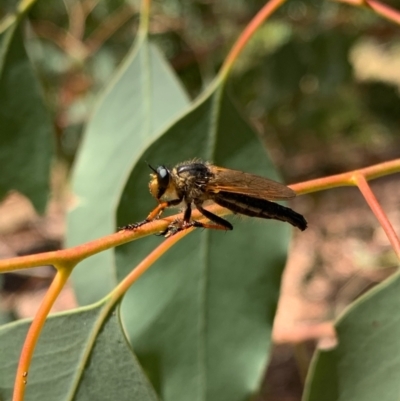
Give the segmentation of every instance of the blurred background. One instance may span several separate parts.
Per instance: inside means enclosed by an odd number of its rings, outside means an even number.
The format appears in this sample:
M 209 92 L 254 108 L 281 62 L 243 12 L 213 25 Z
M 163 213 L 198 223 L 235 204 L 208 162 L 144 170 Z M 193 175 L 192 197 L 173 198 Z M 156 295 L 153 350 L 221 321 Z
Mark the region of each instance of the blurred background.
M 293 0 L 286 3 L 254 36 L 236 63 L 229 82 L 229 89 L 238 107 L 256 129 L 286 183 L 293 183 L 359 168 L 400 157 L 400 27 L 377 16 L 370 10 L 333 1 Z M 31 11 L 25 29 L 26 47 L 42 83 L 46 101 L 52 112 L 56 135 L 56 154 L 52 175 L 52 198 L 45 216 L 38 216 L 26 198 L 13 192 L 0 203 L 0 257 L 5 258 L 62 248 L 68 197 L 68 175 L 81 141 L 83 131 L 97 98 L 133 44 L 138 27 L 140 7 L 139 2 L 119 0 L 65 0 L 38 2 Z M 306 371 L 314 345 L 329 346 L 334 342 L 332 322 L 351 301 L 392 273 L 397 268 L 397 261 L 384 233 L 356 188 L 340 188 L 297 198 L 293 205 L 309 220 L 309 228 L 305 233 L 295 234 L 290 257 L 285 274 L 274 334 L 276 349 L 266 376 L 266 384 L 260 400 L 299 400 Z M 151 2 L 150 37 L 158 45 L 193 99 L 204 90 L 215 76 L 234 42 L 251 19 L 266 2 L 258 0 L 162 0 Z M 53 275 L 51 266 L 0 276 L 0 322 L 33 315 Z M 372 182 L 372 188 L 396 230 L 400 228 L 400 186 L 397 174 Z M 61 310 L 75 306 L 72 289 L 66 289 L 54 309 Z M 16 1 L 2 0 L 0 4 L 0 20 L 15 9 Z M 398 2 L 385 0 L 385 4 L 398 8 Z

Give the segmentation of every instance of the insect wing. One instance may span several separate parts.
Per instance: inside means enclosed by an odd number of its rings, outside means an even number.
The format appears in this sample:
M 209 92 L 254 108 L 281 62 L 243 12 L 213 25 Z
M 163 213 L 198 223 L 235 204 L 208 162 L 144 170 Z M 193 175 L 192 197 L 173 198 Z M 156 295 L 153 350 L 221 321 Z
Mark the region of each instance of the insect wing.
M 240 171 L 209 165 L 209 169 L 213 173 L 213 177 L 208 182 L 206 191 L 216 193 L 222 192 L 238 193 L 261 199 L 276 200 L 283 200 L 292 198 L 296 196 L 295 192 L 286 186 L 273 180 Z

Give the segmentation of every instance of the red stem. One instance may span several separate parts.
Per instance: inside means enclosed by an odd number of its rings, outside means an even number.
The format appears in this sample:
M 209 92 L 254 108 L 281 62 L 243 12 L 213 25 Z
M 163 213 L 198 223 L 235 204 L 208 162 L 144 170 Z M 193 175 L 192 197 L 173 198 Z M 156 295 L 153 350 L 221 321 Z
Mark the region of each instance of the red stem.
M 381 206 L 372 191 L 367 181 L 363 175 L 359 174 L 355 176 L 355 180 L 358 187 L 372 211 L 375 215 L 386 234 L 398 258 L 400 259 L 400 241 L 396 233 Z
M 23 401 L 28 378 L 29 369 L 35 348 L 46 319 L 54 303 L 64 286 L 72 270 L 73 269 L 64 269 L 60 268 L 53 280 L 30 326 L 23 345 L 16 374 L 13 397 L 13 401 Z
M 395 23 L 400 25 L 400 12 L 380 2 L 373 0 L 336 0 L 340 2 L 355 6 L 364 6 L 369 8 L 379 15 Z
M 253 19 L 246 27 L 232 48 L 230 52 L 226 58 L 224 63 L 221 69 L 221 76 L 226 77 L 228 74 L 234 62 L 252 36 L 263 22 L 278 8 L 287 0 L 271 0 L 259 11 Z

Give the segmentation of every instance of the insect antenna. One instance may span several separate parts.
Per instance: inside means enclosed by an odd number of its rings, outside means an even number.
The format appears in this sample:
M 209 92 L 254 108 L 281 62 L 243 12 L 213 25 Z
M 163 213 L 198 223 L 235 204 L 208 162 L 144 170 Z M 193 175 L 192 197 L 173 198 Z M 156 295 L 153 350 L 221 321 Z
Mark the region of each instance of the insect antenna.
M 150 165 L 146 160 L 145 162 L 152 171 L 157 174 L 157 170 Z

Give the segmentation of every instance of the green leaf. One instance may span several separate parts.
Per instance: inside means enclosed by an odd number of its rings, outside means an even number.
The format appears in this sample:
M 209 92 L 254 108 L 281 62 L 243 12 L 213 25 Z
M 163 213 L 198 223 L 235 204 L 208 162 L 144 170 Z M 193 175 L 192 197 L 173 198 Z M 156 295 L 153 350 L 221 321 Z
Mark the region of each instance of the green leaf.
M 161 133 L 161 128 L 188 105 L 188 100 L 179 83 L 159 52 L 145 38 L 141 38 L 127 58 L 105 92 L 87 128 L 73 173 L 72 186 L 77 205 L 70 213 L 68 217 L 67 245 L 72 246 L 115 232 L 116 225 L 115 220 L 116 208 L 130 171 L 142 155 L 144 151 Z M 82 262 L 74 271 L 73 279 L 78 299 L 81 305 L 91 303 L 106 295 L 116 285 L 113 250 L 109 250 Z
M 38 212 L 43 213 L 47 202 L 49 191 L 49 175 L 51 159 L 53 148 L 53 128 L 49 113 L 44 104 L 40 86 L 24 47 L 23 39 L 21 31 L 20 20 L 16 20 L 10 27 L 0 34 L 0 163 L 2 170 L 0 177 L 0 200 L 11 190 L 17 190 L 29 198 Z
M 308 401 L 377 401 L 391 401 L 397 399 L 400 392 L 399 372 L 400 368 L 400 338 L 398 334 L 400 330 L 400 320 L 398 312 L 400 307 L 400 276 L 397 274 L 372 290 L 353 304 L 337 322 L 336 327 L 338 338 L 338 344 L 336 348 L 328 351 L 319 350 L 315 356 L 309 374 L 303 400 Z
M 77 401 L 106 400 L 122 400 L 155 401 L 157 398 L 135 357 L 121 330 L 116 310 L 109 313 L 106 302 L 70 312 L 54 315 L 48 319 L 39 340 L 27 379 L 26 401 L 38 400 L 61 401 L 73 400 Z M 25 320 L 3 326 L 0 330 L 0 400 L 7 400 L 11 398 L 17 365 L 22 345 L 31 321 Z
M 242 400 L 258 390 L 268 360 L 271 331 L 279 290 L 281 272 L 285 263 L 290 227 L 277 221 L 234 221 L 234 232 L 195 232 L 168 253 L 133 286 L 123 302 L 123 321 L 146 372 L 164 400 Z M 120 226 L 143 219 L 156 204 L 148 192 L 149 169 L 145 162 L 170 165 L 195 157 L 212 160 L 221 165 L 275 178 L 276 173 L 257 138 L 229 100 L 220 82 L 189 110 L 172 124 L 172 118 L 188 104 L 186 100 L 176 104 L 178 84 L 165 73 L 152 74 L 149 47 L 147 43 L 140 43 L 110 87 L 89 125 L 74 176 L 74 192 L 77 196 L 78 207 L 70 216 L 69 245 L 82 242 L 108 233 Z M 79 267 L 74 277 L 79 301 L 86 303 L 103 295 L 115 285 L 114 257 L 117 264 L 116 276 L 119 281 L 163 239 L 158 237 L 150 237 L 91 258 Z M 161 129 L 169 120 L 170 126 L 163 135 Z M 154 58 L 154 70 L 161 60 Z M 165 81 L 170 82 L 169 89 L 165 89 Z
M 208 230 L 198 230 L 183 240 L 155 264 L 128 292 L 122 305 L 123 321 L 137 355 L 163 400 L 206 400 L 231 401 L 247 399 L 259 389 L 268 358 L 271 332 L 279 291 L 281 273 L 285 263 L 290 229 L 289 225 L 276 222 L 233 219 L 234 231 L 226 233 Z M 213 161 L 217 164 L 273 178 L 277 175 L 259 140 L 232 104 L 223 87 L 220 83 L 171 127 L 144 153 L 143 159 L 154 165 L 163 164 L 170 165 L 197 157 Z M 118 210 L 118 224 L 122 225 L 143 219 L 155 204 L 147 190 L 149 169 L 142 163 L 138 163 L 132 171 Z M 118 277 L 122 278 L 163 239 L 151 237 L 117 248 Z

